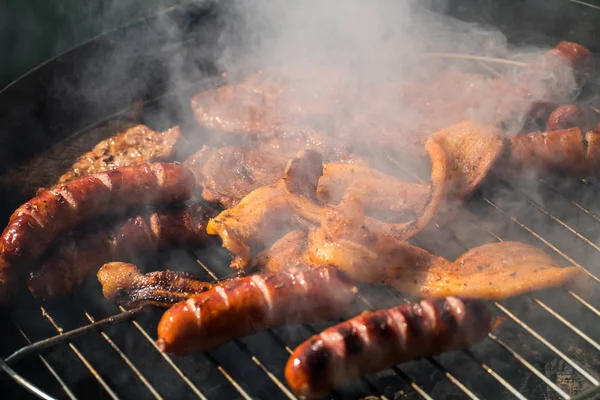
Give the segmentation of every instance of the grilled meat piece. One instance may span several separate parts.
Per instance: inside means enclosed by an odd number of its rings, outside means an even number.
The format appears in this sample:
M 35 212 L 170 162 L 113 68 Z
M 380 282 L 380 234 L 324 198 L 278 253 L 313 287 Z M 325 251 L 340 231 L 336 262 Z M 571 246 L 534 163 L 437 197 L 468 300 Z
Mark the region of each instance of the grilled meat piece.
M 446 179 L 446 186 L 447 194 L 459 200 L 467 199 L 480 185 L 502 152 L 503 144 L 500 138 L 500 131 L 491 126 L 483 126 L 470 121 L 464 121 L 434 133 L 432 137 L 442 148 L 446 156 L 448 173 Z
M 551 112 L 546 123 L 546 131 L 563 130 L 571 128 L 578 128 L 584 131 L 591 129 L 593 124 L 590 123 L 580 108 L 575 105 L 570 104 L 566 105 L 562 105 Z
M 293 212 L 286 199 L 284 185 L 281 180 L 271 185 L 264 186 L 254 190 L 233 207 L 223 211 L 217 216 L 209 221 L 207 228 L 207 232 L 212 235 L 219 235 L 223 243 L 223 247 L 230 251 L 234 256 L 231 267 L 237 269 L 244 269 L 250 260 L 252 250 L 266 246 L 278 238 L 284 233 L 289 231 Z
M 167 310 L 159 322 L 157 344 L 162 351 L 178 355 L 185 355 L 212 349 L 234 339 L 262 330 L 281 326 L 290 323 L 309 323 L 336 318 L 343 314 L 354 299 L 355 288 L 342 273 L 334 269 L 322 267 L 300 270 L 294 273 L 282 272 L 273 274 L 255 275 L 236 279 L 216 285 L 213 289 L 197 295 L 179 303 Z
M 97 273 L 97 277 L 101 285 L 104 296 L 113 303 L 129 307 L 148 306 L 154 306 L 167 308 L 194 295 L 201 293 L 213 288 L 214 284 L 201 281 L 189 273 L 169 271 L 158 271 L 141 274 L 135 265 L 122 262 L 111 262 L 102 266 Z
M 418 247 L 369 230 L 364 223 L 364 213 L 358 201 L 346 201 L 339 207 L 324 208 L 321 226 L 309 234 L 307 253 L 314 264 L 333 266 L 341 269 L 353 279 L 360 282 L 381 283 L 394 287 L 404 293 L 425 298 L 437 298 L 447 296 L 456 296 L 467 298 L 498 300 L 534 291 L 566 285 L 576 285 L 584 295 L 589 294 L 584 278 L 584 271 L 578 267 L 561 268 L 546 254 L 537 248 L 520 243 L 512 242 L 495 243 L 477 247 L 466 252 L 453 263 Z
M 284 175 L 285 189 L 288 203 L 293 210 L 304 219 L 317 223 L 321 220 L 322 203 L 317 200 L 317 194 L 318 182 L 323 173 L 322 158 L 320 154 L 309 151 L 304 151 L 296 158 L 289 161 Z M 430 190 L 427 200 L 415 219 L 405 223 L 395 223 L 385 222 L 369 217 L 364 218 L 365 225 L 370 229 L 398 239 L 405 239 L 414 235 L 424 228 L 431 220 L 443 200 L 445 193 L 444 183 L 446 176 L 446 159 L 440 145 L 429 139 L 426 143 L 426 148 L 432 163 Z
M 301 230 L 293 230 L 282 237 L 274 243 L 268 248 L 260 252 L 253 257 L 250 265 L 250 269 L 257 268 L 264 271 L 273 272 L 287 271 L 298 265 L 310 264 L 310 261 L 306 254 L 307 240 L 307 233 Z
M 379 371 L 403 362 L 469 347 L 484 339 L 492 329 L 492 320 L 490 311 L 482 302 L 466 301 L 453 297 L 449 297 L 438 301 L 423 301 L 362 314 L 349 320 L 336 325 L 309 339 L 297 347 L 289 359 L 285 371 L 286 380 L 296 394 L 310 398 L 322 397 L 335 388 L 371 372 Z
M 291 122 L 299 122 L 331 115 L 340 99 L 344 98 L 344 93 L 352 87 L 349 83 L 353 78 L 342 71 L 314 65 L 280 67 L 262 70 L 250 75 L 242 81 L 215 89 L 201 92 L 192 98 L 191 106 L 197 121 L 201 126 L 213 131 L 224 133 L 256 134 L 269 131 L 282 123 Z
M 111 261 L 133 261 L 136 257 L 169 249 L 187 249 L 192 250 L 208 246 L 215 243 L 214 237 L 206 234 L 206 226 L 209 219 L 217 215 L 217 211 L 209 206 L 196 204 L 176 209 L 154 211 L 107 223 L 97 224 L 73 231 L 58 240 L 42 261 L 40 270 L 31 274 L 28 283 L 30 291 L 35 298 L 46 299 L 66 294 L 72 292 L 87 278 L 95 274 L 102 265 Z
M 499 242 L 476 247 L 463 254 L 453 263 L 440 259 L 429 266 L 417 265 L 413 268 L 398 269 L 397 274 L 386 282 L 402 291 L 423 297 L 432 298 L 448 296 L 457 296 L 480 299 L 499 300 L 538 290 L 556 287 L 574 285 L 585 295 L 589 294 L 590 287 L 585 283 L 585 270 L 575 266 L 562 268 L 544 252 L 534 247 L 518 242 Z
M 106 171 L 121 167 L 137 165 L 145 162 L 162 161 L 167 161 L 174 156 L 175 147 L 181 136 L 180 128 L 176 126 L 162 133 L 156 132 L 143 125 L 138 125 L 100 142 L 90 151 L 80 156 L 67 172 L 60 177 L 57 184 L 63 184 L 83 176 Z
M 255 149 L 250 147 L 234 146 L 228 146 L 217 149 L 204 148 L 185 161 L 184 165 L 188 166 L 194 173 L 197 183 L 202 187 L 202 197 L 207 201 L 217 203 L 226 208 L 234 207 L 245 196 L 254 190 L 264 186 L 273 184 L 282 177 L 287 159 L 280 155 Z
M 359 163 L 354 164 L 342 163 L 325 163 L 323 167 L 323 175 L 319 178 L 316 193 L 317 199 L 324 203 L 338 203 L 344 198 L 358 198 L 364 205 L 368 209 L 387 211 L 398 213 L 410 212 L 415 213 L 423 209 L 428 199 L 431 190 L 429 185 L 406 182 Z
M 55 185 L 60 176 L 70 169 L 73 163 L 83 154 L 91 149 L 95 144 L 116 132 L 122 132 L 137 125 L 137 123 L 126 121 L 115 121 L 107 124 L 77 136 L 68 138 L 57 143 L 47 150 L 24 162 L 9 168 L 0 178 L 0 183 L 7 188 L 7 192 L 13 194 L 19 203 L 35 196 L 38 189 L 51 187 Z
M 308 242 L 307 253 L 311 262 L 317 265 L 326 265 L 341 269 L 355 281 L 369 283 L 381 283 L 388 277 L 393 277 L 396 270 L 426 269 L 434 263 L 447 261 L 422 249 L 384 234 L 370 230 L 365 222 L 364 207 L 355 199 L 347 199 L 338 206 L 324 207 L 321 214 L 321 226 L 308 234 Z
M 150 205 L 165 205 L 183 202 L 191 197 L 195 185 L 194 176 L 188 168 L 174 163 L 151 163 L 117 169 L 84 177 L 42 192 L 18 208 L 12 215 L 0 239 L 0 302 L 6 302 L 18 288 L 18 278 L 24 275 L 29 267 L 43 255 L 55 238 L 84 223 L 109 215 L 118 215 L 134 208 Z
M 532 172 L 536 174 L 559 173 L 578 178 L 590 176 L 598 176 L 600 161 L 595 157 L 599 150 L 597 139 L 598 133 L 591 131 L 586 137 L 585 143 L 580 128 L 567 129 L 544 132 L 535 132 L 519 135 L 508 136 L 505 153 L 494 172 L 498 175 L 509 178 L 515 175 L 520 175 L 525 172 Z

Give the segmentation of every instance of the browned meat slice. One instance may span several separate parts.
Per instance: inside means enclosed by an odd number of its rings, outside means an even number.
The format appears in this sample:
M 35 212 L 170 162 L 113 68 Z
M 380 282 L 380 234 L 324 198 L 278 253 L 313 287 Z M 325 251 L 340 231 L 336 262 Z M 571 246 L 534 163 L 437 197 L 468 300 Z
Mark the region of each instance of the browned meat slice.
M 323 165 L 323 175 L 319 178 L 317 190 L 317 198 L 324 203 L 337 203 L 346 197 L 357 197 L 366 208 L 396 212 L 411 212 L 415 213 L 422 210 L 427 201 L 430 191 L 429 185 L 406 182 L 359 163 L 328 163 Z
M 302 120 L 331 115 L 337 104 L 343 96 L 343 92 L 351 87 L 348 83 L 352 78 L 346 73 L 321 66 L 289 66 L 282 68 L 272 68 L 255 73 L 240 82 L 201 92 L 192 98 L 191 105 L 197 121 L 201 126 L 214 131 L 232 133 L 254 134 L 270 130 L 282 123 L 291 121 L 296 122 Z
M 448 171 L 446 182 L 447 193 L 461 200 L 469 197 L 480 185 L 503 150 L 503 144 L 500 138 L 500 131 L 492 126 L 484 126 L 471 121 L 464 121 L 434 133 L 432 137 L 442 147 L 447 159 Z
M 309 221 L 317 223 L 321 220 L 321 212 L 323 205 L 316 197 L 317 193 L 318 182 L 323 173 L 322 156 L 314 151 L 305 151 L 295 158 L 289 161 L 284 175 L 285 191 L 289 205 L 299 216 Z M 364 224 L 370 229 L 401 240 L 413 236 L 423 229 L 432 219 L 445 197 L 446 159 L 440 145 L 429 139 L 426 143 L 426 150 L 430 157 L 432 165 L 429 192 L 426 201 L 416 217 L 408 222 L 400 223 L 385 222 L 371 217 L 364 217 Z
M 301 230 L 293 230 L 285 235 L 274 243 L 268 248 L 260 252 L 254 256 L 250 265 L 252 269 L 257 268 L 263 271 L 273 272 L 286 271 L 291 269 L 299 265 L 306 265 L 311 264 L 306 254 L 307 240 L 307 233 Z
M 104 296 L 113 303 L 130 307 L 145 306 L 149 305 L 167 308 L 196 294 L 204 292 L 212 288 L 214 284 L 201 281 L 189 273 L 169 271 L 158 271 L 141 274 L 135 265 L 122 262 L 111 262 L 102 266 L 97 273 L 97 277 L 101 285 Z
M 288 204 L 285 194 L 284 184 L 281 180 L 271 185 L 261 187 L 251 192 L 233 207 L 223 211 L 217 216 L 209 221 L 207 228 L 207 232 L 212 235 L 219 235 L 223 241 L 223 246 L 235 256 L 230 267 L 237 269 L 244 269 L 250 260 L 252 251 L 266 247 L 290 229 L 291 219 L 294 213 Z
M 387 283 L 406 293 L 429 298 L 438 298 L 450 295 L 476 299 L 499 300 L 534 291 L 567 285 L 577 287 L 582 295 L 589 295 L 590 286 L 586 283 L 584 270 L 575 266 L 562 268 L 549 256 L 537 248 L 518 242 L 502 242 L 479 246 L 464 253 L 453 264 L 440 258 L 430 265 L 416 265 L 412 268 L 399 268 L 395 277 L 386 280 Z
M 178 125 L 162 133 L 156 132 L 143 125 L 138 125 L 100 142 L 90 151 L 80 156 L 67 172 L 59 178 L 58 184 L 66 183 L 83 176 L 106 171 L 125 166 L 130 166 L 153 161 L 165 161 L 171 159 L 174 155 L 175 146 L 180 138 L 181 134 Z
M 489 244 L 469 250 L 453 263 L 413 245 L 372 232 L 365 226 L 361 206 L 357 201 L 349 201 L 338 207 L 328 207 L 324 209 L 321 227 L 309 234 L 308 253 L 311 261 L 316 264 L 334 266 L 344 271 L 352 278 L 361 282 L 383 283 L 396 288 L 404 293 L 427 298 L 435 298 L 447 296 L 482 299 L 499 300 L 533 291 L 566 285 L 575 284 L 587 294 L 583 270 L 578 267 L 561 268 L 547 255 L 537 248 L 520 243 L 506 242 Z
M 248 147 L 234 146 L 228 146 L 217 149 L 204 148 L 184 162 L 194 173 L 197 183 L 202 187 L 202 196 L 205 200 L 219 204 L 226 208 L 233 207 L 245 196 L 254 190 L 263 186 L 270 185 L 282 177 L 287 159 L 275 153 L 267 152 Z
M 438 259 L 445 260 L 417 247 L 382 234 L 371 231 L 366 227 L 363 207 L 356 199 L 348 199 L 338 206 L 330 206 L 323 208 L 320 228 L 309 233 L 307 252 L 312 263 L 319 265 L 334 266 L 342 270 L 357 282 L 381 283 L 397 269 L 408 268 L 426 268 Z

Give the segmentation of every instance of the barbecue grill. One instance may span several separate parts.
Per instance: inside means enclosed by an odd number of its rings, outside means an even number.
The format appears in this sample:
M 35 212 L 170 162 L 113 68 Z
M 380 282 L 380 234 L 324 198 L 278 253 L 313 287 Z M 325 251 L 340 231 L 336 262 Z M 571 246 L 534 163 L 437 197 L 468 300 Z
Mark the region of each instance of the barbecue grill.
M 41 303 L 23 294 L 12 308 L 2 313 L 4 340 L 0 343 L 3 393 L 10 397 L 111 399 L 126 398 L 275 399 L 296 398 L 284 383 L 283 368 L 292 349 L 308 337 L 333 323 L 286 327 L 263 332 L 226 344 L 211 352 L 185 357 L 173 357 L 160 353 L 154 342 L 156 324 L 162 312 L 148 309 L 125 310 L 104 300 L 96 282 L 90 280 L 73 297 Z M 231 18 L 222 3 L 176 7 L 75 48 L 36 69 L 0 92 L 0 148 L 6 149 L 0 162 L 0 172 L 58 141 L 70 139 L 108 121 L 118 119 L 134 100 L 145 101 L 143 122 L 156 129 L 169 128 L 165 124 L 194 124 L 187 112 L 189 95 L 218 84 L 216 58 L 224 18 Z M 332 393 L 333 398 L 429 399 L 436 398 L 504 399 L 509 398 L 559 399 L 600 397 L 600 295 L 585 299 L 570 290 L 552 290 L 489 304 L 506 321 L 483 342 L 470 349 L 407 363 L 369 376 Z M 489 242 L 507 240 L 522 241 L 543 249 L 564 265 L 577 265 L 585 268 L 597 292 L 600 282 L 600 268 L 595 261 L 600 257 L 600 207 L 596 200 L 600 185 L 587 181 L 568 182 L 547 178 L 527 187 L 498 179 L 488 180 L 476 197 L 470 201 L 461 217 L 470 222 L 469 228 L 437 227 L 435 239 L 420 238 L 414 243 L 452 260 L 468 249 Z M 143 260 L 142 269 L 168 268 L 189 271 L 206 280 L 219 280 L 231 274 L 225 250 L 212 248 L 197 252 L 174 252 Z M 348 316 L 374 308 L 388 307 L 412 300 L 392 290 L 364 286 Z M 494 74 L 523 63 L 511 59 L 502 64 L 479 60 L 466 60 Z M 8 216 L 22 200 L 3 189 L 2 214 Z M 393 160 L 407 177 L 421 181 L 429 178 L 415 175 L 408 166 Z M 592 92 L 581 101 L 593 111 L 600 103 Z M 182 71 L 175 85 L 168 78 L 174 64 Z M 177 22 L 178 32 L 163 28 L 165 19 Z M 597 52 L 593 46 L 580 39 L 580 43 Z

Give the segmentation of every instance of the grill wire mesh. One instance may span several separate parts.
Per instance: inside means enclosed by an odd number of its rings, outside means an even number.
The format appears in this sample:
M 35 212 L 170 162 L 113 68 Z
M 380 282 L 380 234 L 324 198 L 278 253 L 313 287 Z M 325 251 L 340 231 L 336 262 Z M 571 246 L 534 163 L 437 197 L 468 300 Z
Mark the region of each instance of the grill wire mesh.
M 41 304 L 25 297 L 10 315 L 6 330 L 15 332 L 11 350 L 17 351 L 0 363 L 20 383 L 48 398 L 225 399 L 235 398 L 296 399 L 284 382 L 283 368 L 292 349 L 313 334 L 337 322 L 300 326 L 290 326 L 258 333 L 227 344 L 207 353 L 184 357 L 173 357 L 160 353 L 154 342 L 156 324 L 163 311 L 138 309 L 127 311 L 111 304 L 101 296 L 98 283 L 92 279 L 71 298 Z M 561 399 L 594 398 L 600 385 L 599 295 L 585 299 L 574 291 L 558 289 L 488 304 L 496 314 L 506 321 L 483 342 L 469 349 L 406 363 L 367 377 L 333 392 L 331 398 L 431 399 L 436 398 L 502 399 L 508 398 Z M 546 251 L 563 265 L 579 265 L 588 271 L 589 278 L 597 292 L 600 276 L 596 261 L 600 255 L 600 207 L 595 200 L 600 188 L 595 182 L 542 179 L 533 186 L 489 179 L 477 197 L 466 205 L 458 218 L 466 223 L 434 229 L 435 236 L 421 235 L 414 243 L 451 260 L 471 248 L 494 241 L 511 240 L 526 242 Z M 146 259 L 140 265 L 144 271 L 164 268 L 189 271 L 210 282 L 229 276 L 228 255 L 221 249 L 212 248 L 197 252 L 173 252 Z M 390 289 L 361 286 L 360 293 L 347 318 L 365 310 L 392 306 L 412 300 Z M 145 109 L 145 123 L 151 125 L 161 112 L 160 100 Z M 408 166 L 392 159 L 407 179 L 426 181 L 427 177 L 414 175 Z M 484 64 L 484 68 L 499 73 L 494 65 Z M 587 104 L 593 109 L 596 99 L 592 97 Z M 48 386 L 34 389 L 43 380 Z

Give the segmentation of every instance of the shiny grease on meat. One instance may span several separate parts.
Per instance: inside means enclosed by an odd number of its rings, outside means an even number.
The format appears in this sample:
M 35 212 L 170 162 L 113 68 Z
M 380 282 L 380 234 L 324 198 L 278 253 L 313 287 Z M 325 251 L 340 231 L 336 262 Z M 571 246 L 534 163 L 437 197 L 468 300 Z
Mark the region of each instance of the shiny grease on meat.
M 129 307 L 152 306 L 167 308 L 181 301 L 213 288 L 214 284 L 201 281 L 189 273 L 169 271 L 158 271 L 142 274 L 134 264 L 121 262 L 110 262 L 102 266 L 97 273 L 98 280 L 102 286 L 102 292 L 107 299 L 116 304 Z
M 111 261 L 133 261 L 138 257 L 170 249 L 181 249 L 194 250 L 216 243 L 215 237 L 206 233 L 206 227 L 209 219 L 217 215 L 217 211 L 210 206 L 199 204 L 163 210 L 148 211 L 139 215 L 88 226 L 70 232 L 53 244 L 50 250 L 41 261 L 41 268 L 30 275 L 28 283 L 29 290 L 36 299 L 47 299 L 72 292 L 87 278 L 95 274 L 102 265 Z
M 452 296 L 438 301 L 423 301 L 362 314 L 325 330 L 319 334 L 312 337 L 297 347 L 289 359 L 285 371 L 286 380 L 297 395 L 313 398 L 320 397 L 347 382 L 359 378 L 368 373 L 379 371 L 397 364 L 423 357 L 437 355 L 441 353 L 466 348 L 475 344 L 485 338 L 492 328 L 491 313 L 484 304 L 476 301 L 464 301 Z
M 184 202 L 192 196 L 195 183 L 193 173 L 187 168 L 177 163 L 146 163 L 131 167 L 124 167 L 101 173 L 86 176 L 43 192 L 20 207 L 13 213 L 0 239 L 0 301 L 5 302 L 17 291 L 19 280 L 46 251 L 57 237 L 82 224 L 104 216 L 117 215 L 145 205 L 166 205 Z
M 218 284 L 214 288 L 178 303 L 165 312 L 158 325 L 158 338 L 157 343 L 161 351 L 178 355 L 185 355 L 210 350 L 231 340 L 266 329 L 278 327 L 290 323 L 311 323 L 336 318 L 342 315 L 355 298 L 355 287 L 339 270 L 323 267 L 318 268 L 300 269 L 293 273 L 285 272 L 270 274 L 259 274 L 241 278 Z

